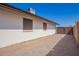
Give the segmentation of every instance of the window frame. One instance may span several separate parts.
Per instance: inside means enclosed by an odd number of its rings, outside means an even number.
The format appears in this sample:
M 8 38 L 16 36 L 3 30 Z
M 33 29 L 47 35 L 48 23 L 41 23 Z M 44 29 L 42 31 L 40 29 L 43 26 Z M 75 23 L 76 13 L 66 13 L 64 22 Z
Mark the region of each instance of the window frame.
M 33 20 L 27 18 L 23 18 L 23 28 L 23 32 L 32 32 L 33 30 Z M 25 26 L 24 20 L 30 20 L 31 22 L 31 29 L 29 29 L 29 30 L 24 28 L 25 27 L 24 24 Z
M 46 31 L 47 29 L 47 23 L 44 22 L 43 25 L 43 30 Z

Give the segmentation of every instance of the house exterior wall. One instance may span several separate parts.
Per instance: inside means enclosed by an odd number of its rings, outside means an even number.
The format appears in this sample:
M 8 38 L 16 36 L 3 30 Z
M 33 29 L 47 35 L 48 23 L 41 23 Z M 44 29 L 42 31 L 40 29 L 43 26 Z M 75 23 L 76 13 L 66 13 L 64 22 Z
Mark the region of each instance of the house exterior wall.
M 51 35 L 56 33 L 56 24 L 52 24 L 52 23 L 46 21 L 34 16 L 27 14 L 15 9 L 10 8 L 5 6 L 5 8 L 0 6 L 0 48 L 8 46 L 14 44 L 26 41 L 34 39 L 45 36 Z M 33 31 L 27 32 L 28 31 L 23 31 L 23 18 L 27 18 L 33 20 Z M 45 32 L 43 29 L 43 22 L 47 23 L 47 29 Z

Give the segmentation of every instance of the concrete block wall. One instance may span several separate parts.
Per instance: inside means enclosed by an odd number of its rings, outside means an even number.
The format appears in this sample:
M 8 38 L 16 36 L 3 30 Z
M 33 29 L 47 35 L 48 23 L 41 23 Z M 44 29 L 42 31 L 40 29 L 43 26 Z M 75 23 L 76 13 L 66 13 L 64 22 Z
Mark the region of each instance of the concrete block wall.
M 73 35 L 73 27 L 65 27 L 65 33 L 68 34 Z
M 73 35 L 75 39 L 77 46 L 79 46 L 79 22 L 76 22 L 76 23 L 73 28 Z
M 66 34 L 73 35 L 73 27 L 57 27 L 57 33 L 60 34 Z

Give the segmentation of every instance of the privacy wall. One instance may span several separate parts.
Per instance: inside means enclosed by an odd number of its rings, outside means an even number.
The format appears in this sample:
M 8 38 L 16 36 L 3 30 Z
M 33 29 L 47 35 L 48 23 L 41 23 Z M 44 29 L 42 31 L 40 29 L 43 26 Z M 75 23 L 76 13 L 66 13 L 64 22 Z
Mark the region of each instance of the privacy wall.
M 78 47 L 79 45 L 79 22 L 76 22 L 73 28 L 73 35 L 75 38 L 75 40 Z
M 64 34 L 73 35 L 73 27 L 57 27 L 57 33 L 60 34 Z

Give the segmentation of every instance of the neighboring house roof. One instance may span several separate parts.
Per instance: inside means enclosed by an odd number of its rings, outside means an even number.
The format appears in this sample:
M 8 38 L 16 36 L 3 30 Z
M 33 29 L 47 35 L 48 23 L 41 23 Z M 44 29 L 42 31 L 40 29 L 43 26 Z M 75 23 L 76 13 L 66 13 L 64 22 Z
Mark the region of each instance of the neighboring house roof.
M 53 23 L 57 25 L 59 25 L 59 24 L 53 21 L 47 19 L 43 17 L 36 15 L 26 11 L 24 11 L 20 9 L 10 5 L 5 3 L 0 3 L 2 5 L 3 5 L 16 9 L 29 14 L 37 17 L 45 20 L 49 22 Z

